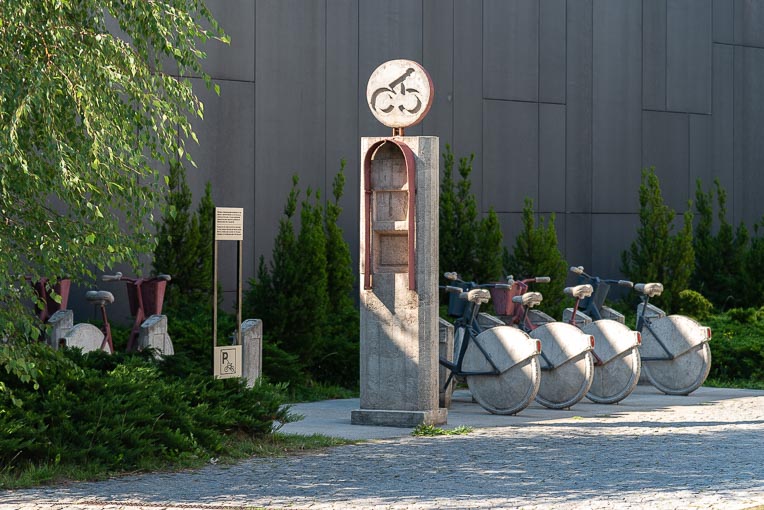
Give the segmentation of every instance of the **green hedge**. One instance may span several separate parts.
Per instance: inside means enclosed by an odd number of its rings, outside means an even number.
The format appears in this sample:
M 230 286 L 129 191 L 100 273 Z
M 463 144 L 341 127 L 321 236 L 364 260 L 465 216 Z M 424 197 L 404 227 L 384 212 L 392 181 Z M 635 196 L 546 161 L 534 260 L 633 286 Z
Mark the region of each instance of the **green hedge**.
M 0 463 L 9 470 L 25 464 L 59 463 L 96 466 L 109 470 L 127 470 L 176 461 L 189 457 L 204 459 L 221 452 L 228 434 L 244 434 L 254 437 L 270 433 L 275 423 L 291 420 L 289 410 L 283 406 L 283 388 L 262 382 L 248 389 L 240 379 L 215 380 L 207 373 L 199 373 L 197 364 L 181 353 L 158 362 L 148 353 L 135 355 L 92 353 L 85 355 L 75 349 L 55 351 L 42 344 L 24 344 L 4 347 L 0 377 Z M 32 379 L 13 368 L 14 359 L 22 359 L 34 367 Z
M 721 381 L 757 381 L 764 384 L 764 320 L 762 320 L 762 311 L 757 309 L 734 309 L 725 314 L 713 316 L 704 323 L 712 328 L 713 336 L 710 342 L 712 357 L 712 365 L 709 377 Z

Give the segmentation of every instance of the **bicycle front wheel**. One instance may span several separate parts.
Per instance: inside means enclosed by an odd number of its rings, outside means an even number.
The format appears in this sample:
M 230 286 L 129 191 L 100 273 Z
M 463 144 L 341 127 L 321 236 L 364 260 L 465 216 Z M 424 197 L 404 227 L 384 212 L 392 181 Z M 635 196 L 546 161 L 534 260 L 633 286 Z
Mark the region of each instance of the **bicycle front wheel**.
M 611 404 L 619 402 L 631 394 L 638 383 L 641 369 L 641 362 L 638 335 L 623 324 L 614 320 L 604 319 L 583 326 L 581 330 L 594 336 L 595 340 L 594 354 L 600 362 L 594 366 L 594 379 L 592 385 L 586 397 L 593 402 L 601 404 Z
M 671 360 L 660 360 L 643 362 L 643 370 L 649 382 L 659 390 L 669 395 L 688 395 L 700 387 L 708 376 L 711 365 L 711 351 L 708 343 L 704 342 L 695 348 Z
M 605 404 L 611 404 L 619 402 L 631 394 L 638 384 L 641 371 L 641 360 L 638 348 L 635 346 L 624 355 L 611 360 L 603 365 L 594 365 L 594 378 L 592 386 L 586 397 L 594 403 Z
M 591 339 L 589 335 L 582 333 L 580 329 L 570 324 L 559 322 L 550 322 L 539 327 L 531 332 L 531 337 L 541 340 L 542 350 L 541 362 L 542 366 L 540 389 L 536 397 L 537 402 L 550 409 L 565 409 L 571 407 L 584 398 L 592 384 L 594 373 L 594 360 L 591 350 Z M 551 365 L 544 366 L 548 361 Z
M 702 385 L 710 372 L 711 354 L 708 342 L 707 329 L 692 319 L 679 315 L 672 315 L 651 321 L 652 332 L 647 328 L 643 328 L 641 349 L 642 369 L 650 383 L 662 392 L 672 395 L 688 395 Z M 669 352 L 673 355 L 673 359 L 660 359 L 669 356 L 660 348 L 660 344 L 654 336 L 653 332 L 658 336 Z
M 492 414 L 509 415 L 517 414 L 528 406 L 534 399 L 538 392 L 540 381 L 540 367 L 537 357 L 535 341 L 529 338 L 527 334 L 517 329 L 505 326 L 501 326 L 484 331 L 478 335 L 468 347 L 464 357 L 464 368 L 472 372 L 490 372 L 492 368 L 489 358 L 499 368 L 499 374 L 473 375 L 466 375 L 466 381 L 474 399 L 478 404 Z M 478 344 L 485 350 L 485 354 L 479 349 Z

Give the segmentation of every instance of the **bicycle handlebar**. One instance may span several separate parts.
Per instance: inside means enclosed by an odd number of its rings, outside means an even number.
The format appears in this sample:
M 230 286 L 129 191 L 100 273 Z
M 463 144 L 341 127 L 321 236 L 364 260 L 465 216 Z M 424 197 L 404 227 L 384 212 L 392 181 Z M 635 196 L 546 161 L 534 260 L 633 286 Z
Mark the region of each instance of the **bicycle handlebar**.
M 618 279 L 598 279 L 584 272 L 583 266 L 571 266 L 569 269 L 572 273 L 583 276 L 587 278 L 591 281 L 600 281 L 609 284 L 615 284 L 621 286 L 630 288 L 634 287 L 634 283 L 630 281 L 626 280 Z
M 439 287 L 443 289 L 447 292 L 452 293 L 456 293 L 461 294 L 464 290 L 463 288 L 447 285 Z
M 549 283 L 551 280 L 552 279 L 548 276 L 543 276 L 541 277 L 535 277 L 535 279 L 534 279 L 536 283 Z
M 102 281 L 120 281 L 123 277 L 122 273 L 120 272 L 115 273 L 117 274 L 111 275 L 107 275 L 105 274 L 101 276 Z
M 126 281 L 132 283 L 138 282 L 139 278 L 133 278 L 124 276 L 121 272 L 118 272 L 113 275 L 109 275 L 105 274 L 101 277 L 102 281 Z M 168 274 L 159 274 L 154 277 L 145 279 L 142 280 L 144 281 L 159 280 L 170 281 L 172 277 Z
M 465 288 L 474 289 L 486 289 L 491 288 L 510 289 L 512 285 L 509 283 L 501 283 L 497 282 L 495 283 L 479 284 L 475 282 L 468 282 L 461 280 L 457 272 L 445 272 L 443 276 L 448 280 L 465 284 L 466 288 L 449 286 L 440 286 L 440 288 L 445 290 L 448 292 L 455 292 L 448 289 L 459 289 L 459 293 L 465 291 Z

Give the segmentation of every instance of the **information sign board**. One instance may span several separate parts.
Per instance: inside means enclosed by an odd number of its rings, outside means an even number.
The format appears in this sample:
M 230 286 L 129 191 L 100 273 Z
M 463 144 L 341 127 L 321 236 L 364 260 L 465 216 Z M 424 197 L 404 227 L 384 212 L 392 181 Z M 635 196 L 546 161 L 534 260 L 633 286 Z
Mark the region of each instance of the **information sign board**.
M 239 241 L 243 240 L 243 208 L 215 207 L 215 240 L 232 240 Z

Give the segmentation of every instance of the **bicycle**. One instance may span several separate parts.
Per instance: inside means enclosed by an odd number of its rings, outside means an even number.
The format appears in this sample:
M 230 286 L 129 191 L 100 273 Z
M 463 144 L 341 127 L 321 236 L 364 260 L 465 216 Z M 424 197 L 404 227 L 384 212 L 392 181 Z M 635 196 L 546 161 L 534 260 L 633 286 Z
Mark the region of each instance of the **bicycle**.
M 619 402 L 631 394 L 638 384 L 641 370 L 641 361 L 639 347 L 642 341 L 641 334 L 626 327 L 623 315 L 603 304 L 612 284 L 632 288 L 634 283 L 624 280 L 604 279 L 586 274 L 582 266 L 570 267 L 570 271 L 579 276 L 579 282 L 591 286 L 593 291 L 590 295 L 577 299 L 574 307 L 565 310 L 563 320 L 579 327 L 584 332 L 594 336 L 595 342 L 593 353 L 595 359 L 593 384 L 586 397 L 593 402 L 603 404 L 611 404 Z
M 162 274 L 149 278 L 133 278 L 124 276 L 120 271 L 112 275 L 102 275 L 102 281 L 122 281 L 126 282 L 131 315 L 135 317 L 125 351 L 132 352 L 147 346 L 139 345 L 139 339 L 141 332 L 141 328 L 147 326 L 146 321 L 155 320 L 157 316 L 161 316 L 164 297 L 167 282 L 171 280 L 171 275 Z M 162 331 L 160 339 L 149 339 L 149 346 L 157 349 L 163 354 L 173 354 L 174 350 L 169 335 Z
M 454 362 L 440 357 L 439 363 L 450 371 L 443 388 L 449 388 L 454 377 L 464 377 L 474 399 L 479 405 L 492 414 L 513 415 L 525 409 L 534 399 L 539 389 L 540 369 L 537 357 L 541 349 L 540 341 L 532 339 L 523 331 L 507 326 L 499 326 L 483 330 L 477 322 L 480 306 L 491 300 L 489 291 L 472 283 L 462 282 L 462 286 L 439 286 L 449 294 L 449 315 L 457 316 L 454 325 Z M 446 279 L 457 280 L 456 273 L 445 273 Z
M 521 329 L 531 337 L 541 340 L 541 382 L 536 401 L 549 409 L 566 409 L 576 404 L 586 396 L 592 384 L 594 375 L 594 358 L 592 351 L 596 344 L 594 337 L 567 323 L 556 321 L 548 315 L 532 309 L 541 303 L 543 298 L 540 292 L 528 292 L 528 283 L 549 283 L 550 277 L 538 277 L 516 280 L 510 275 L 507 279 L 507 284 L 489 284 L 493 298 L 494 308 L 500 320 L 505 323 Z
M 127 281 L 131 313 L 135 318 L 126 349 L 127 353 L 149 347 L 156 349 L 160 355 L 169 355 L 174 353 L 172 342 L 163 325 L 157 323 L 165 318 L 161 314 L 165 286 L 170 277 L 169 275 L 160 275 L 149 279 L 125 277 L 119 272 L 114 275 L 102 275 L 102 281 Z M 116 300 L 111 292 L 103 290 L 90 290 L 85 293 L 85 299 L 99 309 L 102 323 L 100 328 L 88 323 L 82 323 L 62 328 L 64 332 L 59 339 L 53 339 L 54 346 L 78 347 L 84 352 L 101 350 L 111 354 L 115 352 L 112 334 L 106 307 Z M 71 314 L 67 321 L 71 324 Z M 151 313 L 147 319 L 147 310 Z
M 80 348 L 83 353 L 98 350 L 113 354 L 114 350 L 113 340 L 106 310 L 106 306 L 114 302 L 114 295 L 108 291 L 98 290 L 90 290 L 85 293 L 86 300 L 100 309 L 102 324 L 100 328 L 90 323 L 80 323 L 66 329 L 65 333 L 59 338 L 52 338 L 51 343 L 55 348 L 68 347 Z M 71 324 L 71 314 L 67 322 Z
M 637 308 L 636 328 L 642 335 L 641 355 L 643 372 L 652 385 L 664 393 L 671 395 L 688 395 L 701 386 L 709 374 L 711 363 L 711 353 L 709 344 L 712 334 L 710 328 L 701 325 L 691 318 L 680 315 L 668 315 L 662 310 L 649 303 L 650 298 L 659 296 L 663 290 L 662 283 L 641 283 L 634 285 L 634 290 L 641 294 L 641 302 Z

